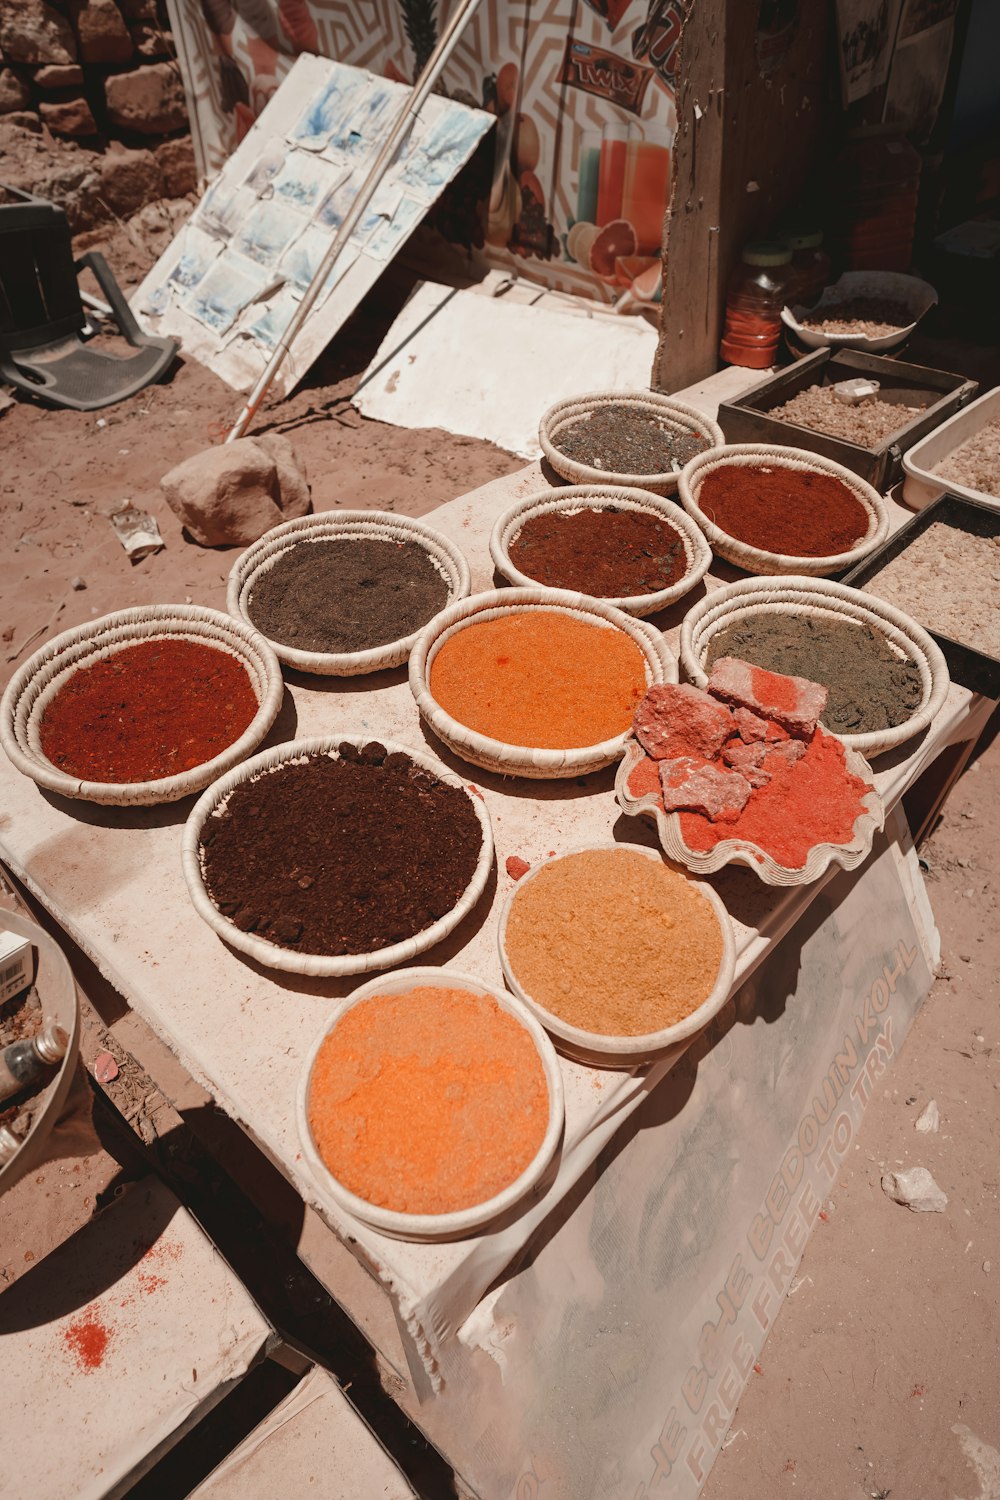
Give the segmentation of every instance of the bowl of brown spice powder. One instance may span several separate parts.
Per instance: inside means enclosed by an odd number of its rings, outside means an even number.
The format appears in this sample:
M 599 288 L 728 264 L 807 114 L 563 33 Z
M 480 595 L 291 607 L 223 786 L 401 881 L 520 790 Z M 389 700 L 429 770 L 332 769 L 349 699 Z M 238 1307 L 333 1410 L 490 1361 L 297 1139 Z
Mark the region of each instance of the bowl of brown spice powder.
M 652 492 L 623 486 L 580 485 L 530 495 L 499 516 L 490 539 L 490 552 L 497 570 L 515 586 L 575 589 L 639 617 L 657 612 L 693 590 L 711 566 L 712 553 L 701 530 L 677 504 Z
M 514 1213 L 525 1200 L 542 1192 L 565 1126 L 562 1072 L 550 1038 L 521 1001 L 466 974 L 443 968 L 409 968 L 363 984 L 342 1003 L 313 1046 L 302 1073 L 297 1103 L 300 1140 L 319 1194 L 358 1219 L 395 1238 L 417 1241 L 453 1240 L 475 1233 Z
M 657 851 L 637 845 L 611 844 L 572 850 L 540 863 L 519 881 L 502 910 L 498 936 L 502 966 L 508 985 L 556 1040 L 557 1048 L 576 1059 L 600 1066 L 630 1067 L 660 1055 L 702 1031 L 727 1002 L 735 972 L 735 942 L 730 915 L 712 888 L 668 865 Z
M 358 735 L 304 738 L 262 752 L 210 786 L 193 808 L 183 832 L 182 863 L 189 894 L 197 912 L 229 946 L 269 967 L 318 977 L 356 974 L 409 961 L 449 935 L 483 895 L 493 866 L 493 836 L 488 812 L 482 798 L 433 759 L 401 744 Z

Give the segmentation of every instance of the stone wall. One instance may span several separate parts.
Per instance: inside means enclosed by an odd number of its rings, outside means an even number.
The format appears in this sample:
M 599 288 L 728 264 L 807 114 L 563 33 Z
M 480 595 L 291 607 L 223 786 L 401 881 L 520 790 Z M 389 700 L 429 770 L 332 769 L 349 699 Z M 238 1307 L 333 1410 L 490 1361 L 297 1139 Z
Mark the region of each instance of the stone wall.
M 196 188 L 196 172 L 183 86 L 162 0 L 0 0 L 0 182 L 39 193 L 64 207 L 75 232 L 130 214 L 159 197 L 182 197 Z

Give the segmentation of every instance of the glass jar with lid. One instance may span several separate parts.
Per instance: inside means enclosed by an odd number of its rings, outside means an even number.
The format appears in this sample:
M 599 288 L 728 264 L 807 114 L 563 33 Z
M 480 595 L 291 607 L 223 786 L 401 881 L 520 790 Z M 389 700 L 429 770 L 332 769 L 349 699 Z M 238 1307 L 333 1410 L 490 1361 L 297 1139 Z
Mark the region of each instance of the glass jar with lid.
M 782 241 L 752 241 L 743 248 L 740 264 L 729 283 L 723 334 L 720 346 L 720 357 L 728 363 L 750 368 L 768 368 L 773 364 L 781 335 L 781 309 L 786 304 L 793 251 Z

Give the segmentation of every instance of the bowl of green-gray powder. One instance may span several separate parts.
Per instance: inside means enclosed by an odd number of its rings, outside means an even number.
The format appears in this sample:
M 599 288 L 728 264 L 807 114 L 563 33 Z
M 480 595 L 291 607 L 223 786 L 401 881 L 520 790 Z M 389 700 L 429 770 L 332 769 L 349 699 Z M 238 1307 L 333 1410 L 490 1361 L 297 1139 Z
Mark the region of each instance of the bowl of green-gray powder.
M 878 755 L 925 731 L 943 705 L 950 681 L 946 663 L 938 645 L 918 623 L 881 600 L 833 581 L 794 576 L 778 579 L 752 578 L 715 590 L 689 612 L 680 631 L 681 669 L 696 686 L 705 687 L 713 662 L 730 655 L 772 672 L 804 678 L 827 687 L 828 697 L 821 721 L 824 727 L 864 756 Z

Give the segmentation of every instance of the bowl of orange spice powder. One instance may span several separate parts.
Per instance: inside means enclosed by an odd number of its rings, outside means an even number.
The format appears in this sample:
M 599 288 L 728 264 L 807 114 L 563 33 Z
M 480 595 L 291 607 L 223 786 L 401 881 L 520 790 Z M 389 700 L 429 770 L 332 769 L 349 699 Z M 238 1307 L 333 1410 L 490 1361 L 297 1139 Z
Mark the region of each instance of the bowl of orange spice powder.
M 607 767 L 623 753 L 634 710 L 652 684 L 677 681 L 677 665 L 658 630 L 600 600 L 566 590 L 513 588 L 472 595 L 439 614 L 418 638 L 409 660 L 409 683 L 421 714 L 435 734 L 460 757 L 479 767 L 505 774 L 539 779 L 577 776 Z
M 359 986 L 343 1004 L 312 1050 L 299 1087 L 298 1114 L 303 1152 L 320 1192 L 356 1218 L 393 1237 L 418 1241 L 456 1239 L 479 1231 L 540 1190 L 556 1154 L 565 1121 L 561 1069 L 549 1038 L 521 1001 L 466 974 L 431 967 L 406 969 Z
M 555 1039 L 557 1048 L 575 1059 L 601 1066 L 633 1066 L 658 1056 L 700 1032 L 726 1004 L 735 974 L 735 941 L 730 916 L 714 889 L 669 865 L 658 851 L 635 845 L 610 844 L 569 851 L 538 864 L 512 891 L 501 914 L 498 937 L 505 980 Z

